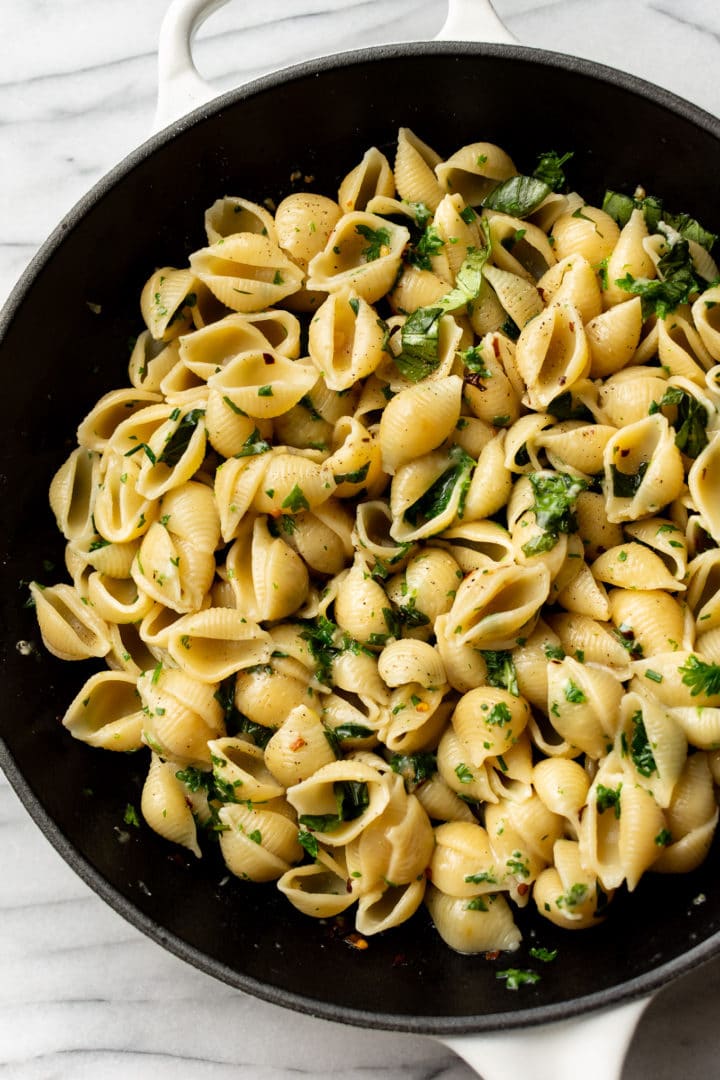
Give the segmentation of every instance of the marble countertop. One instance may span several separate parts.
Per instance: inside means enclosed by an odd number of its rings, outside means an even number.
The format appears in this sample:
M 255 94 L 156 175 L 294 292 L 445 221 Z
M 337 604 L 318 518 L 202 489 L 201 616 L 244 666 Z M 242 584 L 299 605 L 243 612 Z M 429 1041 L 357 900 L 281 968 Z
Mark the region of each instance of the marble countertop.
M 0 1076 L 20 1080 L 61 1078 L 222 1080 L 239 1075 L 259 1080 L 288 1080 L 297 1075 L 344 1080 L 375 1074 L 389 1080 L 467 1080 L 475 1074 L 449 1050 L 427 1038 L 354 1029 L 290 1013 L 241 994 L 192 969 L 129 926 L 72 873 L 33 824 L 4 778 L 0 780 Z M 0 12 L 0 295 L 2 301 L 44 238 L 85 191 L 150 132 L 154 112 L 156 43 L 166 0 L 8 0 Z M 589 57 L 651 79 L 720 116 L 720 7 L 703 0 L 497 0 L 495 8 L 521 43 Z M 311 56 L 382 42 L 433 37 L 445 18 L 444 0 L 236 0 L 205 25 L 195 49 L 200 69 L 220 89 Z M 646 1011 L 628 1054 L 622 1080 L 705 1080 L 718 1075 L 720 960 L 665 989 Z M 236 1038 L 218 1038 L 230 1029 Z

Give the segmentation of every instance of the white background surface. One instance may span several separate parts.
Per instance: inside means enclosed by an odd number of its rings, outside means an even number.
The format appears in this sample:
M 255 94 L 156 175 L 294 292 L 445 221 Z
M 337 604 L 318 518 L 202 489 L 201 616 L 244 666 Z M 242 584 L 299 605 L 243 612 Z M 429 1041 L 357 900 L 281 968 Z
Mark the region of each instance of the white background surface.
M 145 938 L 104 905 L 63 863 L 32 823 L 4 779 L 0 782 L 0 1076 L 20 1080 L 62 1078 L 220 1080 L 239 1076 L 260 1080 L 288 1080 L 299 1075 L 350 1080 L 374 1074 L 388 1080 L 466 1080 L 475 1074 L 450 1051 L 426 1038 L 350 1029 L 301 1016 L 253 1000 L 189 968 Z M 76 199 L 150 132 L 155 100 L 155 47 L 166 0 L 0 0 L 0 301 L 5 297 L 41 242 Z M 585 56 L 650 78 L 720 116 L 720 5 L 714 0 L 566 0 L 556 3 L 533 0 L 497 0 L 496 8 L 521 43 Z M 236 0 L 206 24 L 195 49 L 200 68 L 221 89 L 308 57 L 376 43 L 433 37 L 445 19 L 444 0 Z M 626 1061 L 622 1080 L 712 1080 L 720 1075 L 720 961 L 665 990 L 645 1014 Z

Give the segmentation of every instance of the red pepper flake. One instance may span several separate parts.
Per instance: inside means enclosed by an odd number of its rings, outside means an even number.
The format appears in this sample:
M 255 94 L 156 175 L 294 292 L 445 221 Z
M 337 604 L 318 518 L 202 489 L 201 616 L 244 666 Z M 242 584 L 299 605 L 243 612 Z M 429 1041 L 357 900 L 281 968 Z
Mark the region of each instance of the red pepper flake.
M 308 744 L 302 736 L 298 736 L 292 744 L 290 744 L 289 749 L 292 751 L 297 751 Z
M 529 885 L 525 883 L 520 883 L 517 887 L 517 892 L 519 896 L 524 896 L 528 893 L 529 889 Z
M 361 937 L 358 933 L 354 932 L 345 938 L 346 943 L 353 948 L 362 951 L 369 949 L 367 940 Z
M 500 958 L 500 950 L 493 950 L 485 952 L 485 959 L 489 961 L 494 961 Z
M 500 351 L 499 342 L 497 337 L 493 337 L 493 342 L 492 340 L 494 355 L 495 353 L 496 358 L 500 359 Z

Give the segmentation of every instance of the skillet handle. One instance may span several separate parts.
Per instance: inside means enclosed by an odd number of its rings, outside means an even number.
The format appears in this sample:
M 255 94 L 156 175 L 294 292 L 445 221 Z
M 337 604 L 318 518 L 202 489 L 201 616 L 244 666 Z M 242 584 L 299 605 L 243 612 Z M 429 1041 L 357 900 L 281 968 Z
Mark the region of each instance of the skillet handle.
M 652 999 L 647 997 L 606 1010 L 546 1025 L 474 1035 L 439 1038 L 441 1042 L 452 1049 L 486 1080 L 515 1080 L 523 1075 L 534 1080 L 576 1080 L 580 1074 L 584 1080 L 620 1080 L 625 1056 L 634 1032 L 643 1012 Z
M 217 91 L 197 72 L 192 55 L 192 41 L 197 30 L 210 15 L 225 4 L 228 0 L 172 0 L 162 21 L 158 47 L 158 95 L 153 131 L 158 131 L 217 96 Z M 448 0 L 448 16 L 436 39 L 447 40 L 502 42 L 516 42 L 495 12 L 489 0 Z

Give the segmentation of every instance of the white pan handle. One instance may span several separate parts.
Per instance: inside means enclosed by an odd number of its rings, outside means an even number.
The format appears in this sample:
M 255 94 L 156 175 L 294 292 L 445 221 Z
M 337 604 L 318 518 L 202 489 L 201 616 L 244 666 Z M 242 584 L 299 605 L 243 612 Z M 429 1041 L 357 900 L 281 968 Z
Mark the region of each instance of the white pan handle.
M 161 24 L 158 49 L 158 98 L 153 130 L 157 131 L 217 96 L 217 90 L 198 73 L 192 54 L 193 37 L 201 25 L 212 13 L 225 4 L 228 0 L 172 0 Z M 437 40 L 512 42 L 516 40 L 505 27 L 496 14 L 489 0 L 448 0 L 448 13 L 446 21 L 437 36 Z
M 641 1016 L 652 998 L 646 997 L 611 1009 L 552 1024 L 467 1036 L 443 1037 L 439 1040 L 458 1054 L 485 1080 L 515 1080 L 519 1077 L 527 1077 L 533 1080 L 576 1080 L 580 1076 L 585 1080 L 620 1080 L 626 1052 Z
M 448 14 L 445 22 L 436 36 L 436 40 L 477 41 L 517 44 L 517 39 L 508 30 L 495 11 L 491 0 L 448 0 Z

